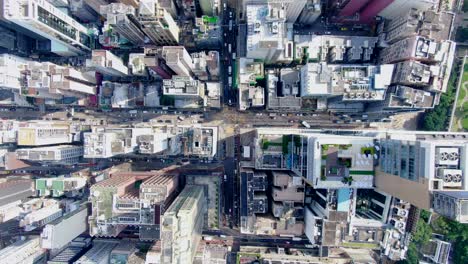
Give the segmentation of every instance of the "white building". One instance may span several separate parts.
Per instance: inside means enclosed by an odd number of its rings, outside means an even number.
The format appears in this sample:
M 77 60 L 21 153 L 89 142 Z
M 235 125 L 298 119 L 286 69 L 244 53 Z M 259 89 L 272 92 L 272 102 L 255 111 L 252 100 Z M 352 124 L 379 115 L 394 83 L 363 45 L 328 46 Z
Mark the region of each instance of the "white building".
M 83 156 L 83 146 L 65 145 L 57 145 L 59 146 L 42 147 L 36 148 L 16 149 L 16 155 L 18 159 L 51 163 L 68 164 L 73 164 L 78 162 L 79 158 Z
M 118 77 L 128 76 L 128 68 L 126 67 L 121 59 L 107 50 L 92 50 L 92 59 L 86 59 L 86 67 L 92 70 L 94 70 L 107 75 Z
M 168 137 L 167 133 L 165 133 L 155 132 L 155 133 L 148 135 L 141 135 L 137 137 L 137 141 L 138 145 L 139 153 L 144 154 L 153 154 L 160 153 L 168 149 Z
M 94 127 L 92 131 L 84 133 L 84 158 L 108 158 L 116 155 L 132 153 L 138 148 L 137 138 L 140 136 L 145 135 L 150 135 L 153 133 L 151 128 L 114 128 Z
M 248 29 L 247 36 L 247 58 L 264 60 L 262 61 L 267 64 L 284 62 L 285 63 L 292 61 L 293 57 L 293 48 L 292 23 L 286 23 L 286 16 L 284 12 L 276 7 L 264 4 L 265 5 L 252 5 L 248 4 L 246 8 L 247 25 Z
M 138 19 L 142 27 L 143 32 L 147 35 L 151 42 L 156 45 L 177 45 L 179 41 L 179 34 L 180 30 L 177 24 L 174 20 L 170 13 L 165 9 L 160 6 L 157 0 L 141 0 L 139 8 L 139 15 Z
M 248 5 L 258 5 L 267 4 L 285 14 L 288 23 L 295 23 L 298 18 L 306 5 L 307 1 L 308 0 L 253 0 L 243 0 L 244 10 L 246 9 Z
M 90 43 L 87 28 L 82 25 L 60 10 L 45 0 L 6 0 L 2 2 L 3 8 L 2 17 L 10 22 L 15 24 L 20 27 L 31 31 L 51 41 L 51 51 L 59 55 L 66 56 L 73 56 L 87 53 L 91 50 L 89 47 Z
M 28 59 L 9 54 L 2 54 L 0 57 L 0 88 L 5 89 L 16 90 L 17 92 L 21 92 L 21 84 L 20 79 L 22 75 L 22 71 L 24 70 L 27 63 Z
M 47 224 L 53 221 L 62 216 L 63 212 L 59 205 L 58 201 L 43 207 L 37 210 L 35 210 L 23 216 L 20 221 L 20 227 L 24 227 L 25 231 L 30 231 Z
M 41 242 L 42 248 L 47 249 L 60 249 L 65 246 L 75 238 L 87 230 L 87 217 L 88 215 L 86 207 L 82 207 L 57 220 L 46 225 L 42 231 L 41 236 Z
M 329 65 L 325 63 L 308 63 L 301 68 L 300 76 L 301 82 L 301 97 L 324 97 L 343 96 L 342 100 L 351 102 L 362 101 L 380 101 L 385 99 L 386 90 L 391 83 L 394 65 L 390 64 L 386 64 L 377 66 L 365 66 L 349 64 L 350 65 Z
M 173 76 L 172 79 L 167 79 L 163 80 L 163 95 L 169 95 L 174 96 L 177 98 L 201 98 L 204 94 L 204 85 L 200 81 L 192 79 L 191 77 L 183 76 Z
M 402 14 L 413 8 L 418 10 L 425 11 L 432 8 L 439 4 L 439 0 L 413 0 L 409 1 L 405 0 L 393 0 L 393 1 L 381 11 L 380 11 L 378 15 L 387 19 L 391 19 L 397 17 Z
M 164 214 L 162 221 L 161 232 L 161 238 L 162 256 L 161 263 L 167 264 L 172 263 L 192 263 L 195 256 L 200 239 L 203 226 L 206 203 L 203 186 L 186 186 L 183 190 Z
M 191 56 L 183 46 L 164 46 L 162 50 L 162 56 L 165 60 L 167 66 L 179 76 L 192 76 L 193 72 L 192 70 L 194 67 Z
M 0 258 L 3 263 L 17 264 L 22 263 L 28 263 L 45 262 L 46 258 L 46 250 L 41 248 L 40 239 L 39 237 L 31 237 L 33 238 L 18 241 L 0 250 Z
M 136 11 L 134 7 L 129 5 L 126 5 L 122 3 L 112 3 L 110 4 L 101 6 L 101 14 L 106 17 L 106 27 L 110 27 L 116 32 L 132 43 L 136 45 L 142 45 L 145 41 L 145 36 L 141 29 L 140 30 L 140 25 L 136 19 Z
M 47 123 L 32 123 L 27 127 L 18 127 L 18 140 L 17 144 L 20 146 L 41 146 L 57 144 L 71 143 L 73 140 L 73 136 L 68 125 L 63 124 Z

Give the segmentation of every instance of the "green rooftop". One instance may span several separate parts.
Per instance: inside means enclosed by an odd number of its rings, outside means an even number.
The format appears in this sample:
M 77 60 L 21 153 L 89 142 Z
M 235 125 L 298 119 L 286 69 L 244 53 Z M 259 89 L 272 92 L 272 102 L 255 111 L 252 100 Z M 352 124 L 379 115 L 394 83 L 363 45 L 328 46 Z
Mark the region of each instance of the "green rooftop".
M 216 24 L 218 21 L 218 17 L 214 16 L 202 16 L 202 18 L 204 23 Z

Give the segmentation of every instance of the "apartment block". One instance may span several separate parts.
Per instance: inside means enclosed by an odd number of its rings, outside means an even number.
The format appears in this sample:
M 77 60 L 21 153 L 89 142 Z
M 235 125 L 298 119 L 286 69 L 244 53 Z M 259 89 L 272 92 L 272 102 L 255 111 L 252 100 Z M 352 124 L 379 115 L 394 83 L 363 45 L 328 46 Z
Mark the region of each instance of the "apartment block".
M 76 164 L 83 155 L 83 146 L 65 145 L 59 145 L 57 146 L 44 147 L 34 148 L 22 148 L 16 150 L 16 155 L 18 159 L 41 162 L 49 163 L 64 164 Z
M 408 37 L 416 36 L 420 36 L 439 41 L 448 40 L 450 36 L 454 15 L 446 12 L 424 11 L 416 9 L 405 10 L 404 14 L 398 14 L 398 16 L 390 18 L 392 20 L 385 21 L 382 31 L 384 38 L 387 43 L 393 43 Z
M 184 76 L 188 77 L 193 75 L 193 69 L 194 67 L 191 56 L 183 46 L 164 46 L 162 49 L 162 56 L 166 62 L 166 65 L 175 73 L 179 76 Z
M 307 1 L 303 9 L 298 18 L 297 23 L 305 25 L 309 25 L 315 22 L 322 12 L 322 8 L 321 1 L 319 0 L 307 0 Z
M 269 4 L 247 4 L 245 14 L 247 21 L 247 52 L 246 57 L 252 59 L 257 59 L 262 60 L 265 64 L 284 63 L 291 62 L 293 59 L 293 54 L 292 23 L 287 23 L 286 13 L 278 6 Z
M 85 54 L 90 51 L 90 39 L 87 28 L 63 12 L 47 1 L 41 0 L 29 0 L 25 1 L 19 0 L 7 0 L 3 2 L 2 18 L 23 29 L 28 30 L 50 41 L 50 51 L 62 56 L 73 56 Z
M 430 209 L 461 222 L 467 222 L 466 209 L 466 203 L 463 198 L 468 188 L 464 180 L 465 175 L 464 170 L 467 161 L 465 155 L 467 144 L 464 134 L 458 133 L 402 132 L 393 132 L 380 140 L 381 147 L 379 165 L 376 171 L 376 179 L 375 184 L 378 189 L 404 200 L 422 209 Z M 451 206 L 450 214 L 445 206 Z
M 166 9 L 160 6 L 159 1 L 153 0 L 143 0 L 139 2 L 138 20 L 142 27 L 143 31 L 153 44 L 158 45 L 177 45 L 179 41 L 179 32 L 180 30 L 178 26 L 170 12 Z
M 112 3 L 108 5 L 103 5 L 100 7 L 101 11 L 100 12 L 106 19 L 106 25 L 103 27 L 107 27 L 111 29 L 121 36 L 135 45 L 140 45 L 145 43 L 145 36 L 141 29 L 141 26 L 137 20 L 136 15 L 136 11 L 134 7 L 129 5 L 126 5 L 122 3 Z
M 264 80 L 264 65 L 262 62 L 258 62 L 253 59 L 243 58 L 239 58 L 239 81 L 238 90 L 239 106 L 239 110 L 244 111 L 249 108 L 262 107 L 265 105 L 265 92 L 263 87 L 257 85 L 257 80 Z
M 22 73 L 26 66 L 29 60 L 28 59 L 9 54 L 2 54 L 0 57 L 0 87 L 3 89 L 13 90 L 19 92 L 20 92 L 22 86 L 21 81 Z
M 193 262 L 201 236 L 204 220 L 204 213 L 206 209 L 205 204 L 206 202 L 204 194 L 203 187 L 194 185 L 190 186 L 186 186 L 183 190 L 164 214 L 162 221 L 161 232 L 161 247 L 162 251 L 161 258 L 161 263 L 189 263 Z
M 90 70 L 94 70 L 103 74 L 115 77 L 122 77 L 128 75 L 128 68 L 126 67 L 121 59 L 107 50 L 92 50 L 92 58 L 86 60 L 86 67 L 90 69 Z
M 256 225 L 256 214 L 263 214 L 268 212 L 269 208 L 268 199 L 266 195 L 268 184 L 267 176 L 265 172 L 261 172 L 246 168 L 242 168 L 240 172 L 240 211 L 241 233 L 250 233 L 252 234 L 256 232 L 255 223 Z

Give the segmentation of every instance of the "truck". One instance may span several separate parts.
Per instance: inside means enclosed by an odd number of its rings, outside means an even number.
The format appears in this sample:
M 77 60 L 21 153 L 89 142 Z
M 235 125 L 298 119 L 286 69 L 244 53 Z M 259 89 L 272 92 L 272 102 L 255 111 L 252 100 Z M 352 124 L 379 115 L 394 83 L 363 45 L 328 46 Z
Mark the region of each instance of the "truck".
M 232 59 L 235 60 L 236 58 L 236 54 L 234 51 L 232 54 Z
M 228 78 L 229 87 L 230 86 L 232 86 L 232 78 Z
M 232 73 L 232 68 L 230 65 L 228 68 L 228 74 L 231 75 Z
M 232 51 L 232 45 L 230 44 L 228 44 L 228 52 L 231 53 Z
M 304 127 L 309 128 L 311 128 L 310 124 L 308 122 L 304 121 L 301 122 L 301 123 Z
M 132 114 L 136 114 L 139 112 L 136 110 L 131 110 L 127 113 Z
M 229 31 L 232 31 L 232 27 L 233 25 L 232 20 L 229 20 Z
M 300 241 L 303 239 L 299 237 L 293 237 L 292 240 L 295 241 Z

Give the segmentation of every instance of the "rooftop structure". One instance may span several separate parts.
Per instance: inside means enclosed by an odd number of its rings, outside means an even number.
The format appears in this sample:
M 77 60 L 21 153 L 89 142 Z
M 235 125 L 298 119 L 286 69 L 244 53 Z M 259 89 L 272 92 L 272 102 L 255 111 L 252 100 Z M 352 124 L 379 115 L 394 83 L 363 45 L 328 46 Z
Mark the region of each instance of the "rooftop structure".
M 239 92 L 239 110 L 246 110 L 251 107 L 263 107 L 265 104 L 265 92 L 263 87 L 257 86 L 257 81 L 264 79 L 264 72 L 263 63 L 259 62 L 256 62 L 252 59 L 241 58 L 239 61 L 239 84 L 238 88 Z
M 450 38 L 450 33 L 452 26 L 453 14 L 445 12 L 438 13 L 433 11 L 423 11 L 415 9 L 410 9 L 403 14 L 399 14 L 399 16 L 392 18 L 384 23 L 383 33 L 385 34 L 385 41 L 388 43 L 393 43 L 405 38 L 418 35 L 439 41 L 442 41 Z
M 391 79 L 394 67 L 393 65 L 388 64 L 377 66 L 345 65 L 328 65 L 325 63 L 309 63 L 301 68 L 301 96 L 306 97 L 323 97 L 342 96 L 342 101 L 376 101 L 384 99 L 386 90 L 391 83 Z
M 91 187 L 92 214 L 89 218 L 90 232 L 91 236 L 117 236 L 126 226 L 139 226 L 140 240 L 156 240 L 160 238 L 160 228 L 161 218 L 168 206 L 172 202 L 178 186 L 178 175 L 169 168 L 165 170 L 146 172 L 124 172 L 111 174 L 111 177 L 96 184 Z
M 195 28 L 193 29 L 194 39 L 195 45 L 200 48 L 206 48 L 206 49 L 218 47 L 221 43 L 221 37 L 222 33 L 221 26 L 221 19 L 216 16 L 204 16 L 200 17 L 195 17 Z M 210 0 L 204 0 L 199 2 L 206 2 Z
M 161 263 L 191 263 L 194 259 L 198 244 L 201 238 L 201 232 L 203 227 L 205 206 L 206 202 L 203 187 L 193 185 L 188 187 L 187 185 L 164 214 L 162 221 L 161 232 L 161 244 L 162 254 Z
M 207 106 L 211 108 L 215 108 L 217 109 L 221 108 L 221 90 L 222 92 L 221 84 L 217 82 L 207 82 L 205 83 L 206 89 L 206 94 Z
M 162 152 L 168 149 L 168 137 L 167 133 L 161 133 L 157 132 L 152 134 L 146 135 L 141 135 L 137 137 L 138 151 L 143 154 L 154 154 Z
M 30 31 L 50 41 L 51 52 L 64 56 L 74 56 L 84 54 L 90 51 L 90 39 L 87 28 L 57 8 L 47 1 L 39 0 L 7 0 L 2 3 L 3 7 L 2 14 L 3 18 L 19 27 Z
M 302 106 L 302 101 L 300 95 L 300 73 L 298 70 L 291 68 L 282 68 L 278 71 L 269 70 L 267 74 L 267 81 L 268 79 L 267 87 L 268 91 L 267 108 L 272 110 L 274 109 L 299 110 Z
M 240 184 L 240 211 L 241 233 L 253 233 L 256 231 L 254 227 L 255 225 L 255 214 L 262 214 L 267 212 L 269 207 L 268 200 L 266 193 L 268 182 L 266 173 L 243 168 L 240 172 L 241 183 Z
M 60 99 L 65 96 L 72 97 L 83 97 L 89 95 L 93 95 L 96 93 L 95 80 L 94 76 L 81 72 L 71 67 L 59 66 L 49 62 L 43 62 L 29 61 L 24 67 L 20 78 L 22 95 L 39 98 L 54 99 Z
M 210 127 L 188 126 L 177 126 L 177 136 L 180 143 L 180 153 L 187 156 L 194 155 L 194 156 L 205 157 L 210 159 L 214 157 L 217 153 L 218 129 L 217 127 Z
M 349 36 L 317 35 L 294 35 L 295 51 L 294 60 L 298 61 L 313 62 L 331 62 L 329 63 L 344 62 L 353 63 L 358 61 L 367 62 L 371 60 L 374 53 L 374 49 L 378 41 L 378 37 Z
M 86 59 L 86 67 L 93 70 L 97 71 L 106 75 L 121 77 L 128 75 L 128 68 L 124 65 L 122 60 L 118 57 L 107 50 L 92 50 L 92 59 Z
M 145 76 L 147 75 L 147 71 L 145 61 L 145 54 L 143 53 L 130 53 L 129 56 L 128 67 L 130 70 L 132 75 L 141 76 Z
M 428 109 L 432 109 L 436 104 L 437 100 L 436 93 L 417 89 L 406 86 L 398 85 L 394 86 L 390 86 L 387 90 L 387 93 L 385 101 L 373 103 L 366 111 L 384 113 L 382 112 L 394 113 L 399 112 L 414 111 L 418 111 Z
M 209 51 L 208 54 L 204 52 L 191 53 L 192 62 L 193 67 L 192 69 L 195 76 L 200 80 L 206 81 L 211 80 L 215 81 L 219 79 L 219 53 L 216 51 Z
M 17 144 L 20 146 L 41 146 L 57 144 L 71 143 L 74 139 L 70 126 L 66 124 L 54 123 L 42 122 L 44 123 L 32 123 L 28 126 L 24 127 L 20 127 L 18 130 L 18 140 Z
M 65 145 L 57 145 L 59 146 L 54 146 L 34 148 L 17 149 L 16 152 L 17 158 L 20 159 L 32 161 L 36 161 L 50 163 L 69 164 L 73 164 L 78 162 L 79 158 L 83 156 L 83 146 Z
M 248 4 L 246 7 L 247 29 L 248 27 L 247 38 L 247 58 L 255 59 L 259 59 L 268 64 L 292 61 L 293 57 L 292 24 L 286 23 L 286 13 L 277 6 L 268 4 L 260 4 L 256 5 L 252 4 Z
M 108 158 L 116 155 L 132 153 L 137 149 L 138 144 L 137 140 L 139 136 L 148 135 L 152 134 L 152 128 L 119 128 L 121 127 L 114 128 L 94 127 L 92 132 L 88 132 L 84 133 L 84 158 Z
M 443 71 L 439 65 L 429 65 L 423 64 L 417 61 L 404 61 L 402 62 L 396 63 L 392 78 L 392 83 L 397 84 L 416 87 L 425 88 L 428 90 L 435 92 L 444 92 L 447 88 L 443 87 L 445 83 L 445 71 Z
M 199 81 L 187 76 L 173 76 L 172 79 L 167 79 L 163 80 L 163 95 L 169 95 L 181 98 L 201 98 L 204 94 L 203 84 Z
M 82 256 L 76 261 L 73 263 L 80 264 L 104 263 L 108 261 L 111 253 L 114 248 L 119 244 L 119 241 L 115 240 L 110 240 L 106 239 L 108 240 L 95 240 L 93 241 L 93 245 L 90 250 L 89 250 Z
M 179 28 L 173 17 L 170 12 L 174 13 L 174 11 L 168 10 L 160 5 L 159 1 L 153 0 L 143 0 L 139 2 L 138 19 L 140 23 L 143 31 L 153 44 L 158 45 L 177 45 L 179 41 Z M 166 0 L 161 3 L 167 2 Z
M 39 228 L 57 219 L 63 215 L 63 210 L 64 209 L 60 208 L 59 202 L 52 200 L 48 200 L 43 202 L 40 208 L 34 208 L 30 211 L 25 212 L 20 215 L 20 221 L 19 226 L 23 228 L 26 231 L 31 231 L 37 228 Z

